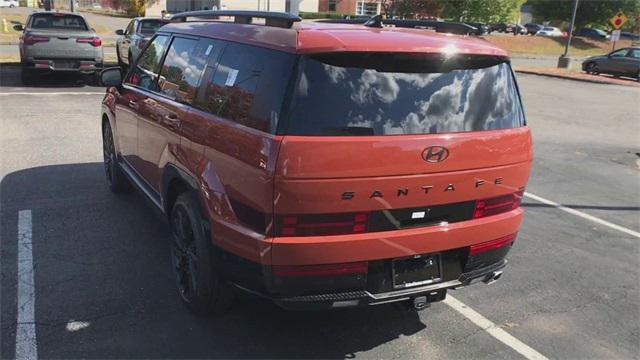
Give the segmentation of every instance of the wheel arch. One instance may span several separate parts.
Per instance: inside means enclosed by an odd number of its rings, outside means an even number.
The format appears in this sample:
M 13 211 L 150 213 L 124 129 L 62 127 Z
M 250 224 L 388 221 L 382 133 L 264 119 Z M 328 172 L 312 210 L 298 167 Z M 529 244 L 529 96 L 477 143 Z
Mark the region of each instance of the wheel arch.
M 192 191 L 199 193 L 198 181 L 190 175 L 185 172 L 174 165 L 168 163 L 165 167 L 162 178 L 161 189 L 162 201 L 163 209 L 168 218 L 172 208 L 178 196 L 185 191 Z

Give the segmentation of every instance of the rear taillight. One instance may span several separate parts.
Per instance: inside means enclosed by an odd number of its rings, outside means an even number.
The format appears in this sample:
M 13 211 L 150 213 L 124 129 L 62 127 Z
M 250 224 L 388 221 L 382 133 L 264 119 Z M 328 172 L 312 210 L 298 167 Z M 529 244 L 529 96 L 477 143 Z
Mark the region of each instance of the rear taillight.
M 146 45 L 148 41 L 149 40 L 143 39 L 139 41 L 138 45 L 139 49 L 143 49 Z
M 324 276 L 336 276 L 354 274 L 366 274 L 368 271 L 368 263 L 366 262 L 341 263 L 337 264 L 317 265 L 287 266 L 273 266 L 273 275 L 280 277 L 301 277 Z
M 284 215 L 278 217 L 276 231 L 276 236 L 310 236 L 333 235 L 363 233 L 368 231 L 369 213 L 342 213 L 340 214 L 302 215 Z
M 28 35 L 24 37 L 23 41 L 24 45 L 32 45 L 38 43 L 45 42 L 49 42 L 49 37 L 44 36 L 40 36 Z
M 517 209 L 520 205 L 524 190 L 522 190 L 515 193 L 476 201 L 473 215 L 473 219 L 475 219 L 495 215 Z
M 470 247 L 469 256 L 473 256 L 478 254 L 492 250 L 501 248 L 505 246 L 512 245 L 515 240 L 517 234 L 512 234 L 507 236 L 486 242 L 478 244 L 473 245 Z
M 76 42 L 79 43 L 87 43 L 95 47 L 101 46 L 102 44 L 102 42 L 100 38 L 98 37 L 94 37 L 90 38 L 80 38 L 76 39 Z

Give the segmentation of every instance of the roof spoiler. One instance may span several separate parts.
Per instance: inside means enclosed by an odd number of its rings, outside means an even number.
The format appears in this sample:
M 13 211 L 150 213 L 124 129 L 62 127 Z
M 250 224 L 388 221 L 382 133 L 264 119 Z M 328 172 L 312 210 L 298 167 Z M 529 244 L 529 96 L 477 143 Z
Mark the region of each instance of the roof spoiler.
M 288 13 L 259 11 L 213 10 L 204 10 L 200 11 L 194 11 L 184 12 L 173 15 L 170 19 L 173 22 L 187 22 L 187 18 L 198 18 L 217 19 L 220 17 L 233 17 L 235 23 L 244 24 L 251 24 L 253 18 L 261 18 L 266 20 L 266 26 L 269 26 L 287 28 L 291 28 L 295 22 L 299 22 L 303 19 L 299 17 Z
M 319 22 L 331 23 L 362 24 L 369 27 L 381 28 L 385 25 L 389 25 L 402 28 L 432 29 L 440 33 L 447 33 L 463 35 L 469 35 L 475 32 L 477 29 L 467 24 L 454 22 L 450 22 L 427 20 L 411 20 L 389 19 L 383 19 L 381 15 L 376 15 L 367 20 L 368 19 L 335 19 L 319 20 Z

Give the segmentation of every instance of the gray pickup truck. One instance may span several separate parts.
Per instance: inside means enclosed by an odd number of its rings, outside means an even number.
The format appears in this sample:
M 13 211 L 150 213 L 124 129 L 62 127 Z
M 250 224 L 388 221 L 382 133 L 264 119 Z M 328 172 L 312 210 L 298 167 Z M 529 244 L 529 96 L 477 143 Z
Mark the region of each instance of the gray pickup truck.
M 101 40 L 87 22 L 83 16 L 77 14 L 64 12 L 35 12 L 28 16 L 25 26 L 17 25 L 13 29 L 23 32 L 19 44 L 23 82 L 33 81 L 38 72 L 53 71 L 67 71 L 89 73 L 96 73 L 102 69 L 104 56 Z

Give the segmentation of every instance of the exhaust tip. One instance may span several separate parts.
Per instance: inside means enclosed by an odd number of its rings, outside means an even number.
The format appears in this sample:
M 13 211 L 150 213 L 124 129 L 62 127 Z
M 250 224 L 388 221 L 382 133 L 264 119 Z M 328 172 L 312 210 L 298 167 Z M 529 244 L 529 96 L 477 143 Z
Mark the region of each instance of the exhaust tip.
M 494 271 L 486 276 L 483 280 L 484 283 L 488 285 L 492 284 L 501 278 L 501 277 L 503 273 L 502 271 Z

